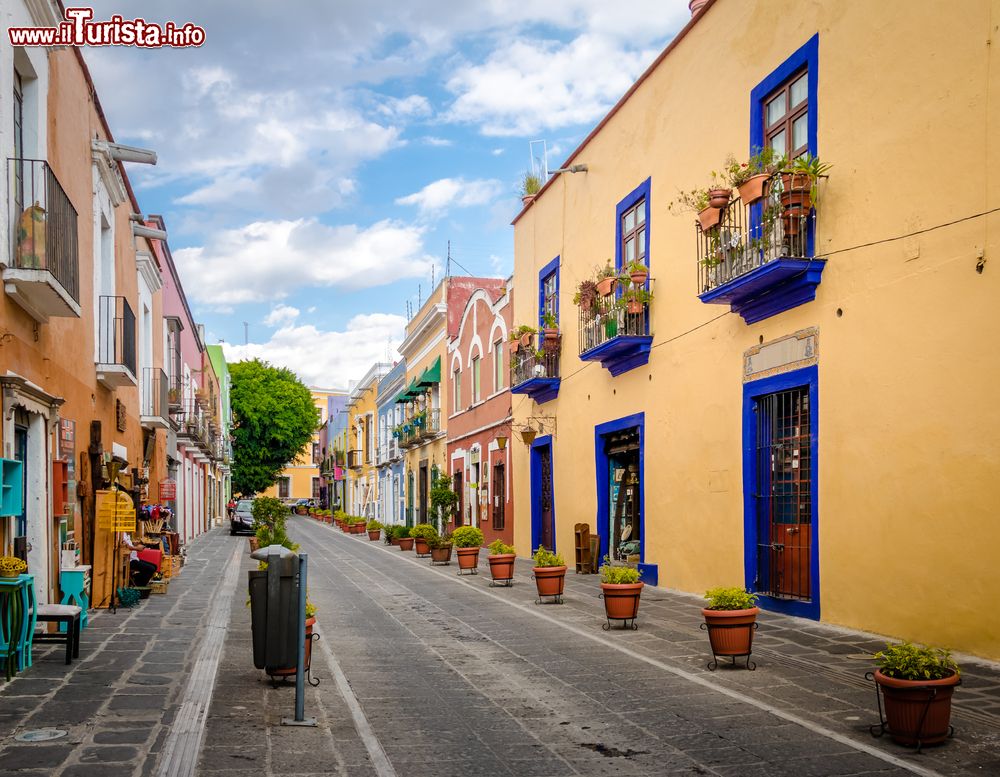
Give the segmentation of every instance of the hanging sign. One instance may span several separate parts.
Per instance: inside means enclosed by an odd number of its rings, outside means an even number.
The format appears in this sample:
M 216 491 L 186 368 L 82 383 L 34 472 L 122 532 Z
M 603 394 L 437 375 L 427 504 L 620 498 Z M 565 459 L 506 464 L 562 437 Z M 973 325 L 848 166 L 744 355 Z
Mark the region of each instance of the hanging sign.
M 97 490 L 96 495 L 96 515 L 98 528 L 113 531 L 135 531 L 136 521 L 135 510 L 132 500 L 125 492 L 110 490 Z
M 172 479 L 165 479 L 160 481 L 159 482 L 159 500 L 162 502 L 176 499 L 176 480 Z

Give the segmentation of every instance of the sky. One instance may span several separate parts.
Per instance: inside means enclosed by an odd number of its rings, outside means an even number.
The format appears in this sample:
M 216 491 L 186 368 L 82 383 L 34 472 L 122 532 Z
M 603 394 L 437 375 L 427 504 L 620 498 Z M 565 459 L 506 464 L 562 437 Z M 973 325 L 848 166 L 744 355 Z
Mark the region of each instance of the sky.
M 126 164 L 143 212 L 162 214 L 188 300 L 210 343 L 223 342 L 228 360 L 259 357 L 294 370 L 308 385 L 344 388 L 377 361 L 397 360 L 407 318 L 443 275 L 450 246 L 452 273 L 506 278 L 513 271 L 513 219 L 520 207 L 518 184 L 526 171 L 542 163 L 543 140 L 549 169 L 557 168 L 690 18 L 686 0 L 636 0 L 623 6 L 600 0 L 474 0 L 462 4 L 451 0 L 241 0 L 176 0 L 160 5 L 96 0 L 94 20 L 139 15 L 148 21 L 200 24 L 207 39 L 201 48 L 144 50 L 119 46 L 84 51 L 116 141 L 156 150 L 157 166 Z

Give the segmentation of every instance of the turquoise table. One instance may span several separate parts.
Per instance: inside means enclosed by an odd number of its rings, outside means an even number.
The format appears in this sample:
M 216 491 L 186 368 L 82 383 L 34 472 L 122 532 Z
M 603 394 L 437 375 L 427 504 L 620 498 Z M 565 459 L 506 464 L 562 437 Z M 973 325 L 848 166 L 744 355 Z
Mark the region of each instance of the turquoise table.
M 80 626 L 81 630 L 87 627 L 88 620 L 89 596 L 91 565 L 81 565 L 71 568 L 63 568 L 60 573 L 60 587 L 63 592 L 61 604 L 79 606 L 81 610 Z M 59 631 L 65 632 L 66 624 L 60 624 Z
M 31 666 L 32 660 L 32 643 L 35 625 L 33 575 L 21 575 L 16 578 L 0 578 L 0 659 L 3 663 L 7 681 L 11 679 L 15 673 Z

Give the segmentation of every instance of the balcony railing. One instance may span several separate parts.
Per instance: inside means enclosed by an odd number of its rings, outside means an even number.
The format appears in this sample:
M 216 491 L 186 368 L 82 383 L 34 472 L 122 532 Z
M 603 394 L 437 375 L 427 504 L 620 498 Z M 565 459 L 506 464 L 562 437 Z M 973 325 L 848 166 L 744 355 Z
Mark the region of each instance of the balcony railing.
M 136 335 L 135 316 L 125 297 L 121 296 L 100 296 L 98 311 L 98 355 L 97 364 L 98 380 L 110 388 L 136 383 Z
M 79 271 L 77 213 L 59 182 L 46 162 L 39 160 L 10 158 L 8 162 L 8 217 L 11 228 L 10 260 L 3 278 L 9 292 L 36 320 L 45 321 L 51 316 L 79 316 Z
M 436 436 L 441 431 L 440 422 L 440 409 L 436 408 L 425 410 L 421 417 L 421 423 L 415 424 L 418 438 L 425 439 Z
M 148 428 L 169 428 L 170 423 L 168 405 L 168 378 L 161 368 L 143 368 L 142 382 L 141 411 L 141 424 Z
M 348 468 L 354 469 L 362 467 L 363 463 L 363 451 L 356 449 L 352 449 L 347 452 L 347 464 Z
M 541 404 L 557 396 L 560 380 L 560 348 L 543 349 L 539 353 L 533 346 L 521 347 L 511 354 L 510 368 L 512 393 L 528 395 Z
M 777 173 L 765 182 L 762 199 L 746 204 L 736 196 L 722 211 L 718 225 L 705 230 L 696 224 L 699 296 L 705 303 L 728 304 L 749 323 L 756 321 L 813 299 L 826 260 L 812 258 L 816 237 L 819 187 L 814 186 L 808 198 L 812 207 L 802 207 L 806 183 L 803 176 Z
M 614 375 L 647 363 L 652 339 L 649 317 L 650 302 L 630 302 L 613 292 L 610 296 L 597 298 L 589 310 L 580 307 L 579 318 L 579 350 L 581 359 L 598 361 Z

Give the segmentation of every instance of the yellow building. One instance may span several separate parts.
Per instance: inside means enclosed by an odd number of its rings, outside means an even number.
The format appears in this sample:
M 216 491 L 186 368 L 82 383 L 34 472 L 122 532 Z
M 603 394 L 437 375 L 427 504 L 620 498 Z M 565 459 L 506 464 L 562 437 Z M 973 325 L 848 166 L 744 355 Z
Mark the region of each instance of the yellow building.
M 351 389 L 346 406 L 348 415 L 346 464 L 347 468 L 346 487 L 347 511 L 351 514 L 375 519 L 377 514 L 378 488 L 376 468 L 378 431 L 377 427 L 376 404 L 379 380 L 392 368 L 390 364 L 380 362 L 373 365 L 361 380 Z
M 276 483 L 264 492 L 265 496 L 287 499 L 315 499 L 318 505 L 320 495 L 320 464 L 323 458 L 320 449 L 320 437 L 319 430 L 327 421 L 330 404 L 330 398 L 344 396 L 344 392 L 333 389 L 310 387 L 310 391 L 317 410 L 317 426 L 310 443 L 305 446 L 296 460 L 286 466 Z
M 908 4 L 904 14 L 891 4 L 811 4 L 774 0 L 763 14 L 757 4 L 713 0 L 697 15 L 563 164 L 574 169 L 552 177 L 515 220 L 515 323 L 533 322 L 539 300 L 561 319 L 561 381 L 513 398 L 514 430 L 529 428 L 530 445 L 515 441 L 516 498 L 518 553 L 545 541 L 572 557 L 575 523 L 585 521 L 601 536 L 603 553 L 641 564 L 648 582 L 697 593 L 717 585 L 748 585 L 766 608 L 1000 659 L 1000 620 L 988 616 L 999 584 L 1000 505 L 1000 349 L 1000 277 L 987 260 L 1000 254 L 999 161 L 1000 88 L 997 47 L 988 45 L 1000 7 L 995 0 L 969 0 L 959 13 L 928 0 Z M 772 177 L 755 205 L 725 194 L 702 233 L 693 214 L 667 208 L 680 192 L 709 186 L 729 152 L 746 161 L 751 150 L 767 145 L 794 156 L 817 155 L 831 167 L 812 192 L 793 178 Z M 597 299 L 589 313 L 573 303 L 575 291 L 609 259 L 619 269 L 630 256 L 646 265 L 652 278 Z M 511 376 L 516 391 L 534 375 Z

